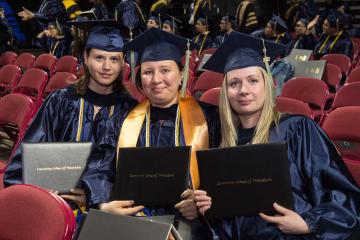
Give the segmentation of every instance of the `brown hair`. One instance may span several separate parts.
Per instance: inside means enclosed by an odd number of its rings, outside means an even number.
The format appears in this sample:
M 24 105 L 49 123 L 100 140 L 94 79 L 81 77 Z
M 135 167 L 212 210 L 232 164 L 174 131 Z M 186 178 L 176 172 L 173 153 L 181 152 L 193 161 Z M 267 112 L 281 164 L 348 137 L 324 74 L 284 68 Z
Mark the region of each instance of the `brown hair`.
M 88 88 L 88 86 L 90 82 L 90 76 L 91 78 L 90 72 L 88 68 L 84 62 L 85 73 L 75 84 L 74 82 L 74 86 L 76 90 L 77 91 L 75 92 L 81 96 L 85 95 L 86 92 Z M 123 70 L 122 68 L 118 77 L 113 83 L 113 91 L 116 92 L 126 92 L 125 88 L 123 84 Z M 88 57 L 92 48 L 86 48 L 85 51 L 87 55 Z

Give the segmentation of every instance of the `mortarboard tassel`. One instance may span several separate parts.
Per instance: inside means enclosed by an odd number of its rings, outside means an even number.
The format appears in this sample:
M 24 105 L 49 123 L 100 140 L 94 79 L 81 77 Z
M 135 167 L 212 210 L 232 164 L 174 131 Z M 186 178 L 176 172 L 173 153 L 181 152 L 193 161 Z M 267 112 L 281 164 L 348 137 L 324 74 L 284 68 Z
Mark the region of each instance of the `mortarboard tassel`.
M 190 49 L 190 43 L 188 39 L 187 43 L 187 47 L 186 54 L 185 64 L 183 72 L 184 76 L 181 89 L 181 95 L 180 93 L 181 98 L 184 98 L 185 96 L 189 74 L 189 64 L 191 52 Z
M 265 42 L 263 38 L 262 40 L 263 44 L 263 54 L 264 52 L 263 62 L 264 62 L 267 74 L 270 80 L 273 82 L 273 80 L 271 70 L 269 65 L 270 59 L 271 58 L 267 56 L 267 50 L 265 46 Z M 275 90 L 276 89 L 272 88 L 273 94 L 273 96 L 276 96 L 274 92 Z
M 135 58 L 134 51 L 132 50 L 130 50 L 130 63 L 131 75 L 131 79 L 135 84 Z M 130 41 L 134 40 L 133 39 L 133 33 L 131 27 L 130 29 Z
M 159 28 L 162 29 L 162 27 L 161 16 L 159 12 L 158 16 L 159 24 Z
M 58 29 L 60 37 L 62 34 L 63 36 L 63 31 L 59 23 L 57 17 L 55 22 L 56 24 L 56 28 Z

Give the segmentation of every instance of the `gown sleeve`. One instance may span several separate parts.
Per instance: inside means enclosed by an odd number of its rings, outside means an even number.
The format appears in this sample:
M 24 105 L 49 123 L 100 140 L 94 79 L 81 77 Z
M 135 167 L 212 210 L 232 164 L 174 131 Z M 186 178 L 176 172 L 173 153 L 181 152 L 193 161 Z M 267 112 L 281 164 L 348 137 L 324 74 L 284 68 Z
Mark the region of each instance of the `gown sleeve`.
M 66 108 L 67 103 L 66 98 L 63 94 L 64 90 L 60 90 L 55 92 L 48 97 L 41 107 L 32 121 L 26 133 L 22 142 L 53 142 L 57 141 L 57 136 L 59 136 L 60 131 L 62 128 L 62 124 L 61 126 L 63 116 L 62 114 Z M 7 187 L 11 185 L 18 184 L 22 184 L 22 158 L 21 145 L 20 143 L 10 161 L 10 163 L 7 168 L 4 177 L 4 186 Z
M 333 144 L 328 138 L 321 128 L 314 122 L 308 119 L 304 119 L 304 121 L 300 122 L 297 130 L 288 142 L 289 152 L 289 156 L 297 165 L 302 176 L 307 183 L 308 189 L 308 193 L 302 193 L 304 198 L 308 198 L 312 207 L 306 211 L 299 213 L 305 221 L 317 239 L 338 240 L 347 238 L 359 226 L 360 198 L 360 191 L 350 174 Z
M 86 201 L 88 207 L 97 207 L 98 204 L 111 201 L 111 197 L 115 180 L 116 164 L 116 151 L 118 138 L 122 124 L 128 112 L 136 105 L 136 101 L 128 99 L 115 107 L 114 115 L 107 121 L 105 126 L 100 128 L 95 129 L 94 136 L 96 145 L 91 154 L 87 168 L 84 173 L 81 182 L 82 186 L 86 193 Z

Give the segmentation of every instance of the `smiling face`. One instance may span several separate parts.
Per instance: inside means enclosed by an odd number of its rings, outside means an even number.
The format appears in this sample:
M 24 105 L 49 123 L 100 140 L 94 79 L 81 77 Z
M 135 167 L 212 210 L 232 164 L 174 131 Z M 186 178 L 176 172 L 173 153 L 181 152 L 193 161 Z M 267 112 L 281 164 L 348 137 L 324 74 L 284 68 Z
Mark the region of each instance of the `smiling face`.
M 256 116 L 260 117 L 264 105 L 265 97 L 265 86 L 264 77 L 260 68 L 258 67 L 246 67 L 248 68 L 237 69 L 229 71 L 226 75 L 227 81 L 227 93 L 229 102 L 232 108 L 241 120 L 242 117 Z
M 149 29 L 153 27 L 155 28 L 159 28 L 159 25 L 155 22 L 157 21 L 153 20 L 149 19 L 147 23 L 147 28 Z
M 159 61 L 145 62 L 141 64 L 141 74 L 140 72 L 142 90 L 153 106 L 161 107 L 163 108 L 171 106 L 177 102 L 177 96 L 179 88 L 181 81 L 181 73 L 179 68 L 176 62 L 172 60 L 165 60 Z
M 113 88 L 114 82 L 118 79 L 122 69 L 123 63 L 123 52 L 109 52 L 97 49 L 91 49 L 89 53 L 85 53 L 84 58 L 85 64 L 89 70 L 90 76 L 89 88 L 96 92 L 101 93 L 109 93 Z

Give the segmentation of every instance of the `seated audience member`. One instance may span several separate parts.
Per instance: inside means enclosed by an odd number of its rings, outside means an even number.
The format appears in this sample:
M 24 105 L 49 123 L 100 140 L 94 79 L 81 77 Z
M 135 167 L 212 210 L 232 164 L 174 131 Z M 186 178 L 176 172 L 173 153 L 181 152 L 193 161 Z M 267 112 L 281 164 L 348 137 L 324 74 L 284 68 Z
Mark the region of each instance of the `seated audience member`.
M 198 51 L 199 56 L 203 50 L 210 48 L 212 48 L 213 42 L 210 32 L 209 30 L 208 32 L 208 24 L 207 19 L 201 18 L 199 18 L 196 22 L 195 26 L 195 30 L 197 34 L 193 39 L 193 40 L 198 46 L 199 50 Z
M 353 56 L 353 48 L 352 41 L 344 30 L 343 19 L 341 15 L 337 14 L 330 14 L 325 20 L 323 24 L 323 33 L 321 37 L 314 50 L 314 54 L 317 59 L 321 58 L 324 54 L 335 53 L 347 55 L 351 60 Z
M 218 48 L 224 41 L 236 28 L 236 24 L 235 17 L 228 15 L 222 18 L 219 25 L 221 33 L 217 36 L 215 37 L 212 48 Z
M 152 28 L 160 28 L 160 24 L 161 20 L 160 17 L 152 16 L 150 16 L 147 22 L 147 29 Z
M 310 29 L 308 29 L 308 21 L 303 18 L 298 20 L 295 26 L 295 39 L 293 39 L 290 45 L 290 49 L 302 49 L 313 50 L 316 44 L 316 41 Z
M 256 37 L 261 38 L 278 43 L 286 45 L 290 43 L 291 39 L 291 37 L 288 31 L 288 29 L 285 22 L 278 16 L 277 15 L 273 15 L 273 19 L 269 20 L 264 30 L 258 30 L 252 33 L 251 34 L 251 35 Z
M 65 55 L 69 55 L 70 51 L 69 50 L 69 42 L 66 38 L 66 35 L 64 34 L 63 27 L 57 22 L 50 22 L 47 29 L 38 34 L 37 37 L 33 40 L 33 44 L 36 46 L 43 48 L 49 53 L 57 57 L 58 58 L 60 58 Z

